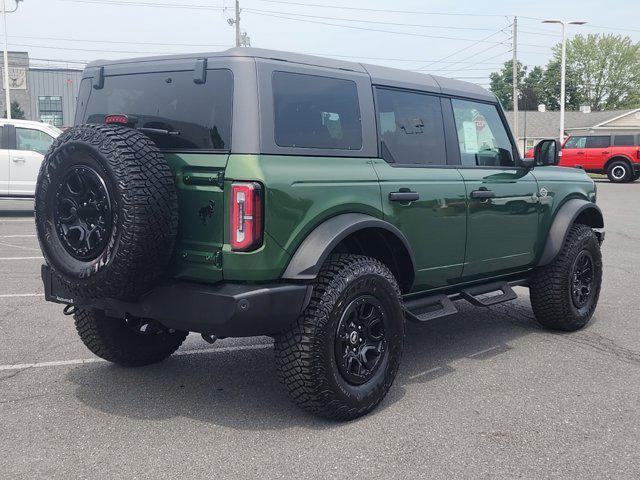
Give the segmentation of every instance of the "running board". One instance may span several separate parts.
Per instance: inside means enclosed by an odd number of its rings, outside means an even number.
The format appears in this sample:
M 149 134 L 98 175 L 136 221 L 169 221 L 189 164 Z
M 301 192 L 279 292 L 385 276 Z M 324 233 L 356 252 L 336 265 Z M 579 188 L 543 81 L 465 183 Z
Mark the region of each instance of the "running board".
M 516 299 L 517 295 L 508 283 L 501 281 L 477 286 L 464 289 L 460 291 L 461 298 L 466 300 L 475 306 L 487 307 Z M 478 296 L 501 291 L 501 294 L 481 298 Z
M 448 295 L 440 294 L 409 301 L 405 302 L 405 309 L 408 319 L 418 323 L 421 323 L 455 314 L 459 311 Z
M 523 285 L 524 281 L 517 281 L 509 283 L 502 281 L 497 281 L 463 289 L 457 293 L 449 295 L 442 294 L 438 294 L 405 301 L 404 308 L 407 319 L 417 323 L 424 323 L 435 319 L 449 316 L 459 312 L 453 300 L 465 300 L 476 306 L 487 307 L 516 299 L 517 295 L 510 285 Z M 499 292 L 498 294 L 486 297 L 479 296 Z

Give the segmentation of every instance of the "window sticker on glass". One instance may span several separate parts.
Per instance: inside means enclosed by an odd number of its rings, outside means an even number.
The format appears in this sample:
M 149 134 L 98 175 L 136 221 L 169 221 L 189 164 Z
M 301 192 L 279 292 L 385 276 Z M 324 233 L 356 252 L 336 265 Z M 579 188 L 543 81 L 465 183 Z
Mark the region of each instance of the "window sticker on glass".
M 477 131 L 476 128 L 476 121 L 463 121 L 463 129 L 464 143 L 465 153 L 470 153 L 474 154 L 479 152 Z

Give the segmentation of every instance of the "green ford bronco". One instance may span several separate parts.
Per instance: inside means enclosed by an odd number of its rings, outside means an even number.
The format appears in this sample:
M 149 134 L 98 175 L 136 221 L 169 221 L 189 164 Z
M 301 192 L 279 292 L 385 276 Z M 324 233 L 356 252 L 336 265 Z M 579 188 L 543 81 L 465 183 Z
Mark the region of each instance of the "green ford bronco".
M 385 396 L 400 368 L 406 320 L 421 323 L 457 313 L 455 301 L 464 300 L 483 308 L 517 298 L 512 286 L 528 286 L 534 315 L 544 327 L 568 331 L 582 328 L 594 314 L 601 287 L 603 226 L 594 183 L 582 170 L 557 167 L 560 146 L 553 140 L 539 142 L 533 159 L 522 159 L 496 97 L 474 84 L 388 68 L 246 47 L 217 53 L 94 62 L 85 69 L 80 87 L 75 126 L 57 139 L 44 159 L 37 183 L 36 214 L 38 237 L 46 262 L 42 269 L 46 300 L 65 304 L 65 313 L 74 315 L 79 337 L 94 354 L 119 365 L 138 366 L 161 361 L 175 352 L 191 331 L 211 342 L 217 338 L 268 335 L 275 339 L 275 359 L 281 380 L 293 401 L 308 411 L 334 419 L 352 419 L 373 410 Z

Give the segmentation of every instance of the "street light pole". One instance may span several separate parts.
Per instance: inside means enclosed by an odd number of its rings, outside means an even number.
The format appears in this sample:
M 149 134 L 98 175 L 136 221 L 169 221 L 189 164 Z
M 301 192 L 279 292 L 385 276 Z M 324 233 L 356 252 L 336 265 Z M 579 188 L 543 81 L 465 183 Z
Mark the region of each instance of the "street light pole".
M 8 42 L 7 25 L 7 21 L 6 0 L 2 0 L 3 13 L 4 31 L 4 65 L 3 72 L 4 80 L 3 78 L 5 93 L 6 113 L 7 119 L 11 119 L 10 87 L 9 85 L 8 62 Z
M 562 145 L 564 138 L 565 115 L 566 91 L 566 22 L 562 22 L 561 25 L 562 34 L 561 53 L 561 80 L 560 103 L 560 121 L 559 140 Z
M 561 145 L 564 139 L 565 112 L 566 82 L 566 29 L 567 25 L 584 25 L 587 21 L 568 21 L 570 22 L 559 20 L 545 20 L 541 23 L 547 23 L 560 24 L 562 32 L 561 55 L 561 63 L 560 108 L 560 117 L 559 138 Z

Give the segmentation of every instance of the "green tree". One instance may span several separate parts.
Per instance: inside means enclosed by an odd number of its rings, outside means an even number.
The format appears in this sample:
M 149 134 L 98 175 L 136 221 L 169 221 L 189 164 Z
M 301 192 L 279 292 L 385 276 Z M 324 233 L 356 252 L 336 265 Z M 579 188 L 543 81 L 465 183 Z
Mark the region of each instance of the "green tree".
M 11 104 L 11 115 L 13 119 L 25 119 L 25 114 L 22 108 L 18 102 L 16 101 L 12 101 Z M 4 112 L 4 117 L 6 118 L 7 117 L 7 113 L 6 108 Z
M 529 71 L 527 75 L 522 81 L 519 88 L 520 94 L 519 107 L 523 110 L 536 110 L 541 103 L 545 103 L 547 99 L 546 98 L 544 80 L 544 69 L 539 66 L 535 66 Z
M 505 110 L 513 110 L 513 74 L 512 69 L 513 63 L 511 59 L 503 64 L 503 66 L 499 72 L 494 72 L 490 74 L 490 89 L 500 101 Z M 526 75 L 526 68 L 518 61 L 518 82 L 520 85 Z
M 528 73 L 527 67 L 519 63 L 518 68 L 518 76 L 519 94 L 518 105 L 520 109 L 524 109 L 531 110 L 536 109 L 544 97 L 544 85 L 543 81 L 544 73 L 543 68 L 536 66 Z M 506 61 L 500 71 L 490 74 L 490 89 L 498 98 L 506 110 L 513 110 L 513 76 L 512 69 L 513 61 Z
M 608 34 L 602 35 L 590 34 L 586 36 L 578 35 L 569 40 L 567 44 L 567 84 L 572 86 L 572 96 L 567 98 L 570 108 L 578 108 L 581 104 L 590 105 L 593 110 L 632 108 L 640 105 L 640 43 L 635 43 L 627 36 Z M 554 62 L 559 63 L 561 54 L 560 44 L 554 47 Z
M 566 80 L 565 87 L 567 109 L 576 110 L 582 105 L 588 105 L 594 110 L 622 109 L 640 107 L 640 43 L 634 43 L 629 36 L 590 34 L 586 36 L 577 35 L 567 42 Z M 527 68 L 519 66 L 519 108 L 532 110 L 542 103 L 550 110 L 559 110 L 560 86 L 561 45 L 557 44 L 553 49 L 553 57 L 544 68 L 537 66 L 527 72 Z M 506 109 L 511 110 L 513 106 L 512 97 L 512 61 L 507 61 L 499 71 L 490 74 L 491 88 Z
M 25 114 L 22 108 L 18 102 L 16 101 L 12 101 L 11 104 L 11 114 L 13 119 L 25 119 Z

